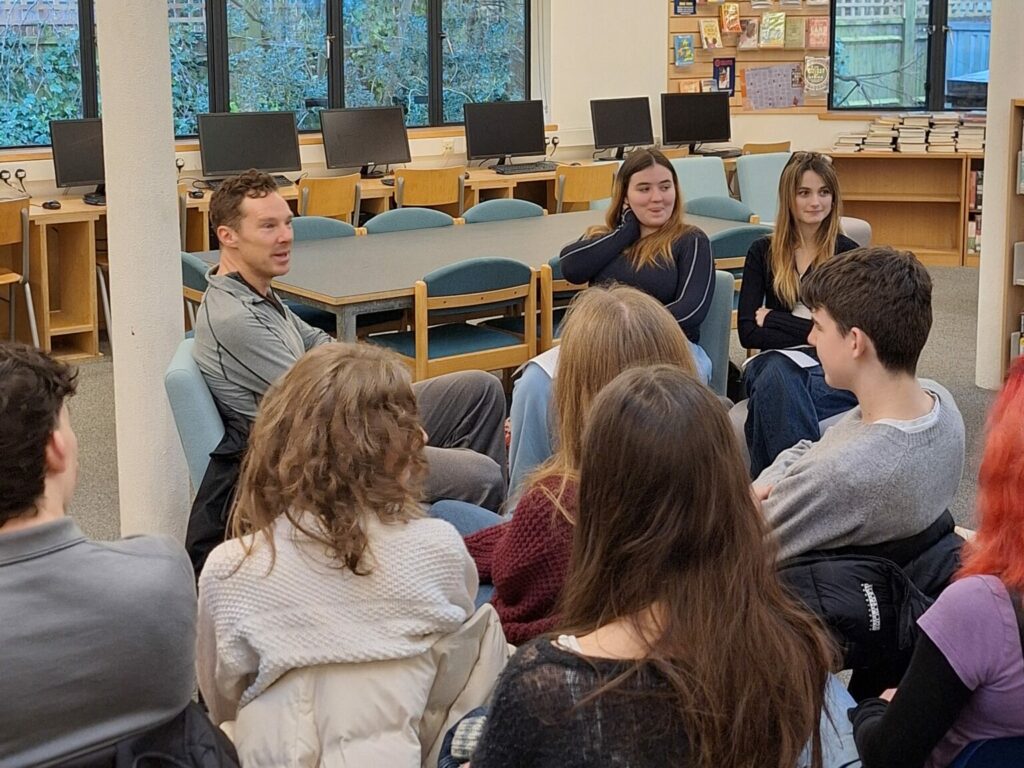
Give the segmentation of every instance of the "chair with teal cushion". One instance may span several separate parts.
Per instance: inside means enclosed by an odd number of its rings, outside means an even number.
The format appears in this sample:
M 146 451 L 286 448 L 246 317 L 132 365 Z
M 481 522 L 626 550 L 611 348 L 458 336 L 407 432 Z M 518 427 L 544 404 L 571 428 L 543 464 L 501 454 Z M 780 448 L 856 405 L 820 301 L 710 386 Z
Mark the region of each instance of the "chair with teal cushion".
M 759 218 L 762 223 L 774 223 L 777 214 L 778 202 L 778 185 L 783 170 L 792 155 L 787 152 L 746 155 L 736 158 L 736 171 L 741 200 L 748 205 Z
M 468 209 L 463 215 L 464 221 L 469 224 L 536 217 L 544 216 L 544 208 L 534 203 L 524 200 L 508 198 L 509 199 L 497 199 L 484 201 Z
M 165 373 L 165 389 L 185 456 L 193 488 L 198 490 L 206 471 L 210 454 L 220 442 L 224 434 L 224 424 L 203 376 L 192 356 L 193 339 L 184 339 L 179 345 Z
M 452 372 L 472 369 L 491 370 L 518 367 L 536 354 L 536 293 L 533 270 L 520 262 L 504 258 L 483 257 L 464 261 L 437 269 L 415 284 L 415 331 L 373 335 L 368 340 L 396 351 L 413 370 L 416 381 Z M 475 324 L 453 317 L 484 311 L 500 314 L 511 308 L 519 309 L 526 318 L 526 337 L 519 338 L 481 324 Z
M 685 212 L 689 214 L 749 223 L 755 215 L 747 205 L 731 197 L 707 196 L 685 200 Z
M 356 236 L 357 232 L 353 226 L 345 222 L 334 219 L 318 216 L 302 216 L 293 218 L 292 223 L 294 241 L 297 242 Z
M 733 275 L 734 281 L 731 318 L 731 327 L 736 328 L 739 291 L 742 284 L 743 270 L 748 250 L 753 242 L 773 231 L 772 227 L 758 224 L 749 224 L 736 227 L 716 233 L 709 238 L 713 256 L 717 269 L 727 271 Z
M 183 294 L 192 328 L 195 324 L 195 312 L 201 301 L 207 287 L 206 271 L 211 267 L 197 255 L 182 251 L 181 256 Z
M 450 226 L 454 225 L 454 219 L 446 213 L 432 209 L 426 208 L 407 207 L 388 211 L 377 215 L 369 219 L 366 223 L 365 228 L 368 234 L 375 234 Z
M 723 161 L 720 157 L 684 157 L 670 160 L 675 169 L 684 201 L 704 196 L 729 197 L 729 191 L 725 168 Z
M 716 269 L 714 294 L 706 316 L 700 326 L 700 339 L 698 343 L 708 355 L 712 364 L 712 378 L 710 384 L 711 389 L 717 394 L 726 396 L 727 388 L 731 324 L 734 301 L 734 277 L 732 273 Z

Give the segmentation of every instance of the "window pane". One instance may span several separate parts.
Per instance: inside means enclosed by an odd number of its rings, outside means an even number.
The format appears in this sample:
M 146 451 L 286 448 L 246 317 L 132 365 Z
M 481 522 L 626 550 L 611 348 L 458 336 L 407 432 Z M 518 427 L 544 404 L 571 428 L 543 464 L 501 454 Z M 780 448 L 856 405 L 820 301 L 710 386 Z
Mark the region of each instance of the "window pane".
M 82 103 L 77 0 L 7 0 L 0 4 L 0 102 L 0 146 L 49 145 L 48 120 L 82 117 Z
M 173 104 L 175 135 L 195 135 L 197 131 L 196 114 L 209 111 L 209 93 L 207 59 L 207 45 L 204 0 L 168 0 L 169 30 Z
M 525 0 L 443 0 L 443 31 L 447 34 L 442 42 L 443 64 L 444 123 L 459 123 L 463 121 L 463 103 L 468 102 L 523 100 L 527 93 L 525 12 Z
M 926 104 L 925 84 L 927 75 L 929 6 L 928 0 L 835 0 L 835 34 L 832 108 L 915 108 Z
M 406 125 L 421 126 L 429 124 L 427 0 L 343 0 L 344 51 L 344 102 L 347 107 L 399 105 L 406 109 Z
M 326 7 L 325 0 L 232 0 L 227 6 L 229 89 L 230 111 L 264 111 L 295 110 L 300 131 L 319 128 L 319 110 L 327 104 Z
M 948 31 L 946 42 L 945 106 L 952 109 L 986 109 L 991 21 L 991 2 L 981 2 L 977 0 L 948 0 Z

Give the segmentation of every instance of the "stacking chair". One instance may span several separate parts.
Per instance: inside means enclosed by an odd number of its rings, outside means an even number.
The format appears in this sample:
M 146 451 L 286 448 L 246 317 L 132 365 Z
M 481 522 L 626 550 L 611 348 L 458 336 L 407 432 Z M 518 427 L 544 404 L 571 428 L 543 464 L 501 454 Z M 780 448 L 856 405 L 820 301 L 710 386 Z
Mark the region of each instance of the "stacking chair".
M 766 143 L 745 143 L 742 147 L 742 154 L 745 155 L 774 153 L 789 153 L 791 149 L 791 141 L 785 141 Z
M 861 247 L 866 247 L 871 244 L 872 236 L 872 228 L 870 223 L 863 219 L 852 217 L 842 216 L 840 224 L 842 233 L 857 243 Z
M 224 434 L 224 424 L 203 376 L 192 356 L 194 339 L 188 338 L 180 343 L 165 373 L 165 388 L 185 456 L 193 488 L 198 489 L 206 472 L 210 454 L 220 442 Z
M 733 312 L 734 275 L 730 271 L 715 270 L 715 288 L 710 307 L 700 327 L 700 345 L 708 355 L 712 364 L 712 376 L 710 387 L 718 395 L 725 396 L 727 392 L 731 323 Z
M 414 372 L 414 379 L 420 380 L 452 372 L 472 369 L 491 370 L 517 367 L 536 355 L 536 288 L 532 269 L 518 261 L 502 258 L 485 257 L 467 260 L 437 269 L 415 283 L 415 323 L 413 331 L 369 336 L 369 341 L 396 351 Z M 459 319 L 461 315 L 486 311 L 501 314 L 510 308 L 520 309 L 526 320 L 523 338 Z
M 201 302 L 207 286 L 206 273 L 209 267 L 199 256 L 182 250 L 181 254 L 183 295 L 190 322 L 190 327 L 195 328 L 196 311 Z
M 451 226 L 455 223 L 454 219 L 444 212 L 426 208 L 401 208 L 375 215 L 366 222 L 365 230 L 369 234 L 374 234 Z
M 582 166 L 559 165 L 556 170 L 556 213 L 562 213 L 568 204 L 587 204 L 610 197 L 614 178 L 618 166 L 608 163 L 596 163 Z
M 30 255 L 29 198 L 0 201 L 0 246 L 18 246 L 10 249 L 16 253 L 20 252 L 20 261 L 16 258 L 11 259 L 11 269 L 0 264 L 0 284 L 8 287 L 9 320 L 10 339 L 15 340 L 16 310 L 16 291 L 19 284 L 23 289 L 33 345 L 39 348 L 39 338 L 29 277 Z
M 523 200 L 509 198 L 507 199 L 495 199 L 482 202 L 468 209 L 463 216 L 466 224 L 471 224 L 496 221 L 538 217 L 546 214 L 545 209 L 534 203 Z
M 772 228 L 764 225 L 750 224 L 718 232 L 709 238 L 716 269 L 728 271 L 734 278 L 731 327 L 736 328 L 736 312 L 738 305 L 739 290 L 742 284 L 743 269 L 747 252 L 753 242 L 763 236 L 772 232 Z
M 746 204 L 731 197 L 724 196 L 707 196 L 690 199 L 686 199 L 685 206 L 686 213 L 696 215 L 749 223 L 758 223 L 758 217 Z
M 741 156 L 736 159 L 736 171 L 741 200 L 757 215 L 762 223 L 774 223 L 778 205 L 778 185 L 782 172 L 790 157 L 788 152 L 777 153 L 748 155 Z
M 304 215 L 292 219 L 293 237 L 295 242 L 350 237 L 358 234 L 358 230 L 349 223 L 332 218 L 315 215 Z
M 403 168 L 395 171 L 395 200 L 398 208 L 411 207 L 445 207 L 449 212 L 454 209 L 457 216 L 461 216 L 464 208 L 466 166 L 457 166 L 429 169 L 415 169 Z
M 298 212 L 301 217 L 310 216 L 317 216 L 340 220 L 358 226 L 361 203 L 360 173 L 348 175 L 336 177 L 303 178 L 298 183 Z
M 707 196 L 724 197 L 730 197 L 729 188 L 724 163 L 721 157 L 685 157 L 670 160 L 676 172 L 684 201 Z

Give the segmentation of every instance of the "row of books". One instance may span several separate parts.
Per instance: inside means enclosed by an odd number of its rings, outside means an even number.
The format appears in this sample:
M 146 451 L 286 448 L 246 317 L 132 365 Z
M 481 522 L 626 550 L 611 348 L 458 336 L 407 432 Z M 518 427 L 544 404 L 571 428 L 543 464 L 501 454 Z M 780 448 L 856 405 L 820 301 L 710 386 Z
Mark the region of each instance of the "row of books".
M 985 141 L 984 114 L 972 113 L 962 116 L 954 112 L 936 113 L 906 113 L 899 115 L 883 115 L 872 122 L 865 132 L 851 132 L 838 135 L 832 148 L 837 151 L 914 152 L 949 153 L 983 151 Z
M 709 5 L 732 6 L 738 6 L 738 3 L 721 0 L 674 0 L 673 11 L 675 15 L 696 15 L 698 2 L 705 3 Z M 776 1 L 781 7 L 790 6 L 799 7 L 803 4 L 810 6 L 825 6 L 829 5 L 830 0 L 749 0 L 752 9 L 764 9 L 771 8 Z
M 974 254 L 980 253 L 982 230 L 982 215 L 979 211 L 976 216 L 968 221 L 967 228 L 967 252 Z
M 760 49 L 801 49 L 824 50 L 829 48 L 830 30 L 830 18 L 826 17 L 787 16 L 786 12 L 765 12 L 759 18 L 740 18 L 737 3 L 723 4 L 722 23 L 715 17 L 704 17 L 699 19 L 699 32 L 702 48 L 710 50 L 724 47 L 723 34 L 738 34 L 736 44 L 737 50 Z M 675 35 L 676 66 L 687 66 L 693 59 L 680 58 L 680 50 L 693 52 L 694 46 L 693 35 Z M 730 15 L 727 23 L 724 10 L 726 4 L 736 6 L 735 15 Z M 680 40 L 687 38 L 689 43 L 683 45 Z

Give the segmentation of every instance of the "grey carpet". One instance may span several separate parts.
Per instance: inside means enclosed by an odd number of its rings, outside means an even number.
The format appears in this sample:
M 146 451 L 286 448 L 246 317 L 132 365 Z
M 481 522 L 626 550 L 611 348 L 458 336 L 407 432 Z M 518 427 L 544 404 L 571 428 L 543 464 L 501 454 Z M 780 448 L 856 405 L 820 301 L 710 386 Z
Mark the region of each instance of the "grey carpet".
M 940 381 L 952 392 L 963 414 L 967 436 L 967 467 L 952 511 L 959 524 L 972 526 L 975 483 L 983 438 L 984 418 L 995 394 L 975 387 L 974 377 L 978 271 L 971 269 L 933 268 L 935 321 L 929 342 L 921 358 L 920 375 Z M 108 357 L 81 364 L 79 393 L 71 402 L 72 421 L 79 438 L 81 460 L 80 481 L 71 512 L 88 536 L 100 539 L 117 538 L 119 529 L 112 365 Z M 733 359 L 740 360 L 743 354 L 734 338 Z

